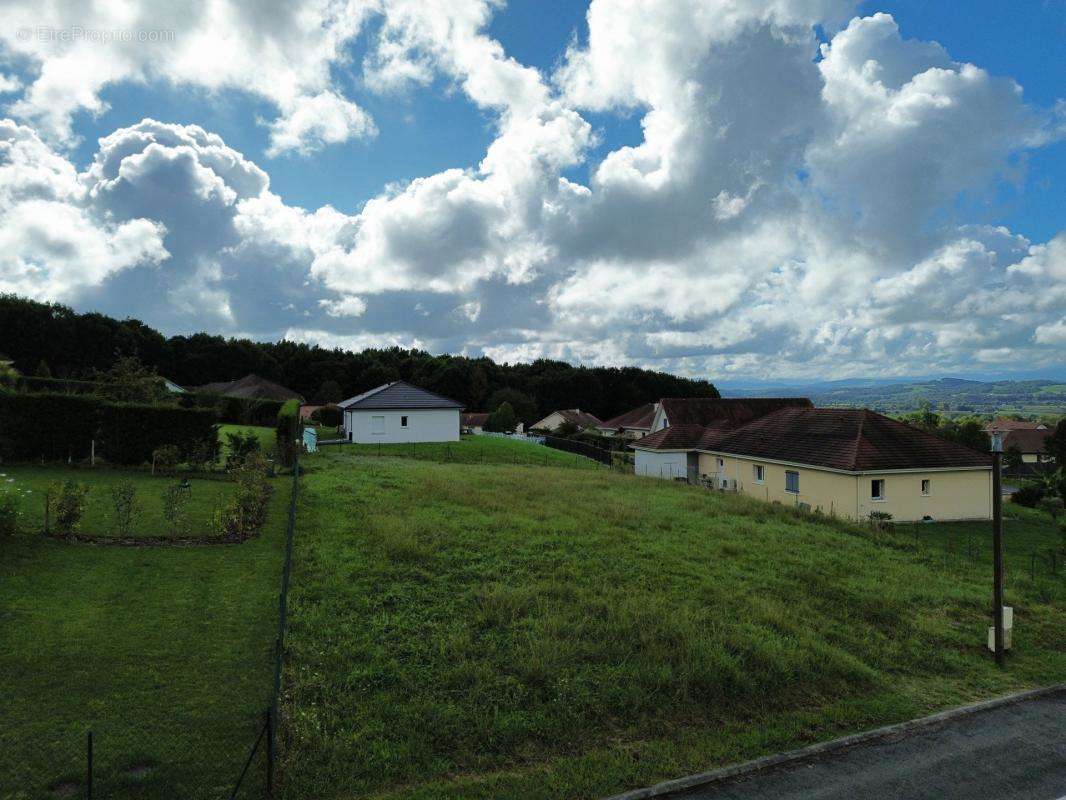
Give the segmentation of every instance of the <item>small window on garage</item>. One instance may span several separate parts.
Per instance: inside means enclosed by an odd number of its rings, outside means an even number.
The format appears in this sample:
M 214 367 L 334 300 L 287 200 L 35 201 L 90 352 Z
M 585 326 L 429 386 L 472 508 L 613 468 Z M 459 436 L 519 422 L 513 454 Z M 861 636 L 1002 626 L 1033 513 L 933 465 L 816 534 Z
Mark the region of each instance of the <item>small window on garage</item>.
M 381 435 L 385 434 L 385 416 L 372 416 L 371 421 L 371 430 L 372 434 Z
M 885 483 L 884 479 L 873 479 L 871 482 L 871 499 L 877 501 L 881 501 L 885 499 Z
M 921 479 L 921 492 L 923 496 L 929 496 L 931 493 L 931 479 Z
M 763 465 L 753 465 L 754 478 L 756 484 L 763 484 L 765 480 L 765 471 Z
M 716 461 L 718 470 L 721 471 L 723 470 L 725 465 L 724 460 L 725 459 L 719 458 L 718 457 Z
M 799 483 L 799 475 L 798 471 L 789 470 L 785 472 L 785 492 L 794 493 L 798 494 L 800 490 Z
M 408 427 L 408 416 L 401 416 L 401 427 L 406 428 Z

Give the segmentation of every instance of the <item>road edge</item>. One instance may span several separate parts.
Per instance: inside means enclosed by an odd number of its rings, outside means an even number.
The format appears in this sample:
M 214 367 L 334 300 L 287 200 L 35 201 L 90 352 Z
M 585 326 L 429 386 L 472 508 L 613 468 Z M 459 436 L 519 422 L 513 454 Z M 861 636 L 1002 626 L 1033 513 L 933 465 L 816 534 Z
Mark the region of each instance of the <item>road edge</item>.
M 652 786 L 628 791 L 608 797 L 603 800 L 647 800 L 664 797 L 683 791 L 704 787 L 811 758 L 828 754 L 895 735 L 908 733 L 955 719 L 1033 699 L 1066 691 L 1066 682 L 1010 694 L 943 711 L 932 715 L 886 726 L 789 751 L 759 758 L 749 761 L 658 783 Z

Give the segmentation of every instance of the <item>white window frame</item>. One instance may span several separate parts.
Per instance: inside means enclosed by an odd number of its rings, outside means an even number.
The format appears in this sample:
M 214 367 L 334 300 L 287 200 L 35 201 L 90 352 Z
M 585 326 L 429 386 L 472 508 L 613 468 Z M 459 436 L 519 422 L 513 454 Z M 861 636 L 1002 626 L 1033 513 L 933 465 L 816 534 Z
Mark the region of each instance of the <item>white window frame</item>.
M 927 478 L 926 479 L 922 479 L 920 484 L 921 488 L 921 492 L 923 496 L 931 496 L 931 479 Z
M 785 470 L 785 492 L 798 495 L 800 492 L 800 474 L 798 470 Z M 789 488 L 789 482 L 790 476 L 795 476 L 795 488 Z
M 386 417 L 383 415 L 373 415 L 371 418 L 371 435 L 386 435 Z M 380 420 L 380 430 L 376 429 Z
M 765 465 L 757 464 L 753 466 L 754 482 L 759 485 L 763 485 L 765 482 Z
M 871 501 L 876 502 L 884 502 L 886 499 L 886 484 L 885 479 L 881 478 L 882 479 L 871 479 Z M 879 485 L 879 494 L 874 494 L 874 486 Z
M 401 415 L 401 428 L 408 428 L 409 415 Z

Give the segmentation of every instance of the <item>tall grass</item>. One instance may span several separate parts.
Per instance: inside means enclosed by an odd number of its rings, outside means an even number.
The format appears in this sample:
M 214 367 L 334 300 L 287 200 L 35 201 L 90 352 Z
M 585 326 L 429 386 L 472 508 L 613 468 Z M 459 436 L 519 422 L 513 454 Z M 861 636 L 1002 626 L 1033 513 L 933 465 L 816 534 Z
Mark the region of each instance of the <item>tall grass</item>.
M 943 569 L 899 532 L 880 533 L 734 496 L 604 472 L 371 458 L 340 450 L 312 460 L 295 561 L 288 714 L 287 796 L 294 797 L 592 797 L 729 761 L 908 717 L 954 703 L 1056 678 L 1066 670 L 1062 606 L 1022 585 L 1009 588 L 1019 624 L 1009 671 L 997 672 L 983 651 L 990 588 L 982 576 Z

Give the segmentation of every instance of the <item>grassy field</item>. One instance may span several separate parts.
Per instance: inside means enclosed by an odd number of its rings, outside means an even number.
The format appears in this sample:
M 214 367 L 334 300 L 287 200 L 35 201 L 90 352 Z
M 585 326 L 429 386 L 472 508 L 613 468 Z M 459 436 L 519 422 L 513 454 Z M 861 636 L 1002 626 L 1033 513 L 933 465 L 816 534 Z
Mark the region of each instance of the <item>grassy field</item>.
M 1066 672 L 1062 574 L 1030 581 L 1020 565 L 1031 545 L 1054 546 L 1058 539 L 1047 519 L 1017 509 L 1008 525 L 1008 600 L 1016 609 L 1015 647 L 1006 672 L 997 671 L 984 648 L 990 591 L 987 550 L 962 558 L 945 543 L 964 535 L 988 538 L 988 525 L 908 527 L 881 533 L 692 487 L 618 475 L 603 471 L 369 457 L 355 448 L 338 446 L 308 459 L 293 576 L 287 704 L 286 798 L 592 798 L 1061 678 Z M 485 439 L 485 446 L 518 447 L 521 443 Z
M 338 446 L 346 453 L 367 456 L 395 457 L 408 459 L 469 464 L 499 464 L 573 467 L 594 470 L 604 469 L 600 464 L 581 456 L 525 441 L 480 435 L 462 436 L 461 442 L 390 444 L 350 444 Z
M 0 480 L 4 485 L 30 491 L 24 495 L 24 524 L 29 532 L 43 531 L 46 492 L 51 484 L 71 479 L 89 486 L 85 516 L 78 532 L 85 535 L 107 536 L 114 535 L 115 512 L 110 488 L 127 479 L 135 484 L 137 511 L 131 536 L 166 536 L 172 534 L 163 515 L 163 491 L 181 479 L 104 469 L 71 469 L 59 467 L 14 466 L 0 468 Z M 229 481 L 191 478 L 187 511 L 188 523 L 184 536 L 213 536 L 213 514 L 230 499 L 234 486 Z
M 110 798 L 227 798 L 257 733 L 270 692 L 289 479 L 279 477 L 263 535 L 237 546 L 143 548 L 71 545 L 33 534 L 0 539 L 0 673 L 5 683 L 0 702 L 0 796 L 7 798 L 84 797 L 86 733 L 94 731 L 95 796 Z M 263 785 L 262 760 L 255 765 L 254 786 L 258 792 Z

